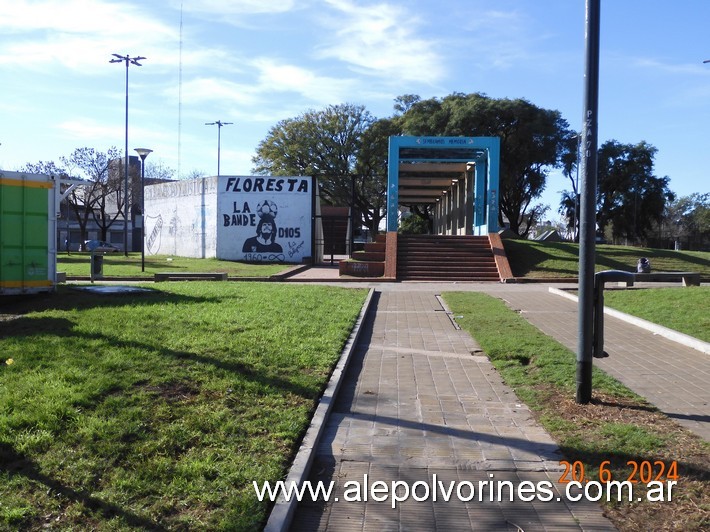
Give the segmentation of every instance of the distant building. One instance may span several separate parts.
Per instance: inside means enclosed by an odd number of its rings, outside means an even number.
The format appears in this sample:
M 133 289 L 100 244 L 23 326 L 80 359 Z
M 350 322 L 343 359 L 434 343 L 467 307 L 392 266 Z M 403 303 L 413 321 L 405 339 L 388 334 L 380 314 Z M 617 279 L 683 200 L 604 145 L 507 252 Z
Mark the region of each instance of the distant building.
M 80 250 L 84 240 L 103 239 L 100 226 L 95 222 L 93 215 L 89 216 L 85 234 L 82 239 L 81 228 L 76 214 L 67 201 L 63 201 L 60 206 L 59 217 L 57 227 L 57 241 L 58 249 L 62 251 L 76 251 Z M 141 206 L 141 162 L 137 155 L 129 155 L 129 216 L 127 221 L 128 235 L 128 251 L 141 251 L 141 229 L 142 225 Z M 107 215 L 116 218 L 107 231 L 105 240 L 124 250 L 124 214 L 118 214 L 117 196 L 112 194 L 107 196 L 104 210 Z M 125 157 L 109 161 L 109 173 L 108 180 L 117 182 L 121 191 L 125 191 L 125 176 L 124 171 Z M 145 178 L 145 186 L 172 181 L 167 179 L 159 179 Z

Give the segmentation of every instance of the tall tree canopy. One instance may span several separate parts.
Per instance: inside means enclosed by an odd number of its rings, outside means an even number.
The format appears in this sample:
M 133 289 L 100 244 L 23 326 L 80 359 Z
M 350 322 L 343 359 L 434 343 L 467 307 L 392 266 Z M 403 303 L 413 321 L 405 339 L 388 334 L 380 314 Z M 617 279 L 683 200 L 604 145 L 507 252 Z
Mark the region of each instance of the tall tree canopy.
M 315 175 L 321 184 L 320 194 L 325 200 L 336 205 L 349 205 L 354 196 L 355 206 L 361 215 L 363 221 L 371 231 L 376 232 L 385 207 L 387 141 L 388 135 L 396 133 L 394 124 L 389 120 L 377 121 L 363 106 L 350 104 L 330 105 L 322 111 L 309 110 L 296 118 L 282 120 L 273 127 L 257 148 L 256 156 L 252 159 L 255 173 L 275 175 Z
M 545 188 L 547 175 L 551 169 L 561 164 L 564 154 L 569 151 L 569 138 L 572 134 L 567 123 L 558 111 L 542 109 L 523 99 L 495 99 L 479 93 L 467 94 L 455 93 L 441 99 L 435 98 L 421 101 L 411 97 L 406 101 L 411 105 L 402 107 L 401 127 L 404 134 L 415 135 L 471 136 L 496 136 L 501 138 L 500 203 L 499 222 L 502 226 L 506 217 L 511 230 L 525 237 L 545 211 L 544 207 L 531 205 L 533 200 L 541 195 Z
M 667 203 L 673 201 L 675 195 L 668 189 L 669 177 L 656 177 L 653 173 L 653 162 L 657 149 L 644 141 L 637 144 L 622 144 L 612 139 L 602 144 L 598 152 L 597 201 L 597 224 L 600 231 L 605 232 L 609 227 L 613 240 L 624 238 L 634 241 L 645 239 L 654 226 L 662 221 Z

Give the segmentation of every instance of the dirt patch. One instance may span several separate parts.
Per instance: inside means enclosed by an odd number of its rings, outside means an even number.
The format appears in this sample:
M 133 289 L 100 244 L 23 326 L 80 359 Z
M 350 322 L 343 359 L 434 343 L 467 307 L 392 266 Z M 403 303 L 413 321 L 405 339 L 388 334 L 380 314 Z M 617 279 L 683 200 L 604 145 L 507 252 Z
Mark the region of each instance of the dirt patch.
M 570 395 L 547 389 L 542 391 L 544 406 L 565 422 L 564 428 L 552 432 L 568 460 L 580 460 L 598 470 L 600 464 L 608 459 L 616 481 L 634 478 L 634 464 L 664 462 L 652 466 L 654 474 L 673 463 L 677 463 L 677 484 L 672 488 L 672 501 L 656 502 L 644 501 L 603 503 L 604 513 L 620 531 L 667 530 L 671 531 L 710 530 L 710 444 L 689 431 L 648 403 L 634 399 L 609 396 L 597 392 L 589 405 L 578 405 Z M 614 454 L 604 450 L 604 434 L 600 427 L 610 424 L 629 425 L 641 428 L 659 443 L 652 451 L 627 452 Z M 646 488 L 643 482 L 634 485 L 634 496 L 645 497 Z M 585 441 L 584 451 L 572 444 L 564 444 L 576 440 Z M 663 475 L 659 480 L 668 482 Z M 600 451 L 595 452 L 596 443 Z
M 190 383 L 181 381 L 170 381 L 172 382 L 163 383 L 156 385 L 146 385 L 142 387 L 146 391 L 155 393 L 168 402 L 182 402 L 194 399 L 201 391 Z

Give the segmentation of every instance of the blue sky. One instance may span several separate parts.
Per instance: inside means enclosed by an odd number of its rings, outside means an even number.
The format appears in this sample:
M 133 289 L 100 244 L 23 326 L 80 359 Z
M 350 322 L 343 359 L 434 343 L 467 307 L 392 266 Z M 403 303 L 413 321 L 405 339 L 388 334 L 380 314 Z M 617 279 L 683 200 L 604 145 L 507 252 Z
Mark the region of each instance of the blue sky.
M 234 122 L 221 129 L 221 174 L 250 174 L 255 147 L 279 120 L 295 117 L 308 110 L 341 103 L 363 104 L 376 118 L 393 115 L 393 99 L 402 94 L 419 94 L 423 99 L 459 92 L 482 92 L 492 97 L 524 98 L 541 107 L 559 110 L 573 129 L 581 128 L 584 66 L 584 0 L 436 0 L 357 1 L 353 0 L 190 0 L 133 1 L 79 0 L 14 0 L 0 3 L 0 169 L 15 170 L 29 162 L 54 160 L 84 145 L 101 150 L 124 146 L 125 64 L 110 64 L 111 54 L 144 56 L 143 67 L 129 67 L 129 149 L 145 146 L 154 150 L 147 161 L 161 163 L 187 175 L 195 171 L 215 176 L 217 168 L 217 128 L 204 122 Z M 710 191 L 710 65 L 702 62 L 710 57 L 710 1 L 685 0 L 671 4 L 657 0 L 602 0 L 599 139 L 633 143 L 644 140 L 657 147 L 656 175 L 671 177 L 670 188 L 680 195 Z M 555 172 L 541 201 L 556 209 L 559 191 L 570 186 Z

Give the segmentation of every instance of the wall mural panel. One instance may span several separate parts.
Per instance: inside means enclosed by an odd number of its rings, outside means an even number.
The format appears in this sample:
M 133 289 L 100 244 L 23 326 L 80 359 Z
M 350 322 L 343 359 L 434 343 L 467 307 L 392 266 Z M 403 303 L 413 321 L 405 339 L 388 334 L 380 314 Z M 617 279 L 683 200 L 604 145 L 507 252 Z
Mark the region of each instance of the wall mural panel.
M 304 257 L 311 257 L 311 225 L 312 181 L 311 177 L 235 176 L 219 176 L 217 236 L 217 257 L 221 259 L 254 262 L 277 262 L 300 263 Z

